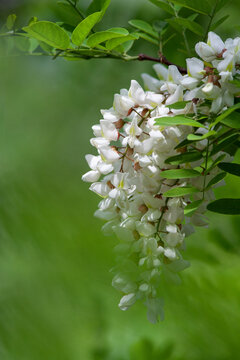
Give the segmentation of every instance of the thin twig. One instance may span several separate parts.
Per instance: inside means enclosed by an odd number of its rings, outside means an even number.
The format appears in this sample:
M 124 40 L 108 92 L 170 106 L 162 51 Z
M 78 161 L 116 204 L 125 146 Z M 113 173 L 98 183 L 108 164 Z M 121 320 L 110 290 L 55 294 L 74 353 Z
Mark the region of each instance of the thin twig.
M 177 65 L 173 63 L 168 60 L 167 59 L 162 53 L 159 53 L 159 58 L 155 58 L 147 55 L 145 54 L 139 54 L 138 59 L 140 61 L 144 61 L 144 60 L 157 62 L 160 63 L 164 64 L 168 66 L 170 65 L 174 65 L 178 68 L 179 72 L 183 74 L 187 74 L 187 69 L 178 65 Z

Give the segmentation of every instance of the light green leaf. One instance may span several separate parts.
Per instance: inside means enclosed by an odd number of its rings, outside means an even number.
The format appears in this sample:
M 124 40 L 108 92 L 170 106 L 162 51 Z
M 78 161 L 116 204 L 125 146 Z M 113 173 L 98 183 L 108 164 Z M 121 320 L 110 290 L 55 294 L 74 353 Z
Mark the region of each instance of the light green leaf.
M 129 23 L 132 26 L 148 34 L 156 39 L 160 38 L 159 37 L 158 34 L 153 28 L 150 24 L 142 20 L 137 20 L 137 19 L 135 20 L 130 20 Z
M 217 117 L 215 121 L 211 124 L 211 128 L 213 127 L 220 122 L 222 122 L 225 118 L 231 114 L 236 110 L 240 108 L 240 103 L 236 104 L 225 111 L 220 115 Z
M 195 127 L 202 127 L 204 128 L 205 126 L 198 122 L 190 118 L 188 118 L 182 115 L 178 115 L 173 117 L 167 116 L 169 117 L 163 117 L 155 119 L 155 123 L 156 125 L 165 126 L 170 126 L 183 125 Z
M 195 201 L 187 205 L 184 209 L 184 213 L 186 216 L 190 216 L 196 211 L 203 201 L 204 200 L 199 200 Z
M 170 170 L 165 170 L 160 173 L 160 176 L 169 179 L 174 179 L 191 178 L 196 177 L 201 175 L 198 171 L 191 169 L 172 169 Z
M 30 38 L 25 37 L 21 36 L 18 36 L 14 37 L 14 42 L 17 49 L 24 52 L 28 52 L 30 48 Z
M 167 106 L 169 107 L 167 108 L 172 109 L 184 109 L 185 107 L 189 102 L 190 101 L 180 101 L 173 104 Z
M 165 163 L 168 164 L 177 165 L 185 163 L 192 162 L 199 160 L 202 158 L 202 153 L 200 152 L 190 151 L 192 152 L 187 152 L 182 154 L 170 157 L 165 160 Z
M 235 163 L 231 163 L 223 162 L 218 164 L 218 167 L 222 170 L 233 175 L 240 176 L 240 164 Z
M 191 31 L 196 34 L 200 36 L 202 36 L 203 32 L 203 28 L 197 23 L 191 20 L 184 18 L 183 18 L 177 17 L 179 18 L 166 19 L 166 20 L 170 25 L 174 25 L 176 24 L 180 26 L 182 30 L 182 27 Z
M 168 197 L 178 197 L 187 195 L 195 193 L 200 191 L 197 188 L 193 187 L 176 187 L 174 188 L 169 190 L 164 193 L 163 192 L 163 196 Z
M 67 49 L 70 43 L 70 40 L 67 34 L 61 27 L 54 23 L 47 21 L 41 21 L 37 22 L 34 22 L 29 26 L 22 29 L 27 32 L 30 36 L 40 41 L 44 42 L 53 47 L 59 49 L 63 50 Z
M 6 25 L 8 30 L 12 30 L 14 26 L 17 16 L 14 14 L 10 14 L 7 18 Z
M 163 0 L 148 0 L 152 3 L 160 8 L 166 12 L 170 13 L 171 15 L 175 15 L 174 10 L 168 3 Z
M 210 131 L 207 133 L 203 135 L 201 135 L 189 134 L 187 137 L 188 140 L 191 141 L 195 142 L 196 141 L 200 141 L 205 139 L 216 134 L 216 131 L 212 131 L 214 130 Z
M 100 19 L 101 15 L 101 12 L 96 12 L 90 15 L 81 22 L 78 25 L 74 30 L 72 34 L 72 41 L 75 45 L 80 46 L 86 38 L 89 33 L 91 30 L 96 24 Z
M 214 185 L 218 183 L 227 175 L 226 172 L 222 172 L 222 173 L 217 174 L 214 178 L 210 180 L 206 188 L 207 189 L 211 188 Z
M 236 215 L 240 214 L 240 199 L 227 198 L 223 198 L 215 201 L 209 204 L 208 203 L 207 209 L 213 212 L 229 215 Z
M 105 31 L 98 32 L 91 35 L 90 36 L 87 41 L 87 45 L 92 48 L 96 46 L 101 43 L 110 39 L 116 38 L 128 35 L 129 33 L 126 29 L 122 28 L 112 28 Z
M 134 33 L 133 33 L 126 36 L 120 37 L 114 39 L 108 40 L 106 44 L 106 48 L 109 50 L 112 50 L 118 46 L 130 40 L 134 40 L 138 39 L 138 34 Z

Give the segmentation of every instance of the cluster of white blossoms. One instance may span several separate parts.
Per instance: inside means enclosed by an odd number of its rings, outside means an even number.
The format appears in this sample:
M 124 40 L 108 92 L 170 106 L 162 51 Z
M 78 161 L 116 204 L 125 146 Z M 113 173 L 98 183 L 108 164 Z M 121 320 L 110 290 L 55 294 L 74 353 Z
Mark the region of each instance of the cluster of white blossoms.
M 114 96 L 113 107 L 108 110 L 101 110 L 102 118 L 99 124 L 93 126 L 94 137 L 90 141 L 99 155 L 86 155 L 86 159 L 91 170 L 83 176 L 83 180 L 92 183 L 90 189 L 102 198 L 95 215 L 106 221 L 102 231 L 108 235 L 115 233 L 120 241 L 116 248 L 117 254 L 117 264 L 114 270 L 113 286 L 122 292 L 123 296 L 118 306 L 123 310 L 129 309 L 138 299 L 143 300 L 148 310 L 148 318 L 152 323 L 163 317 L 163 309 L 161 287 L 164 281 L 180 282 L 179 273 L 190 264 L 183 258 L 184 240 L 193 230 L 193 226 L 205 226 L 207 222 L 203 214 L 206 210 L 207 203 L 214 198 L 211 188 L 203 188 L 218 173 L 215 166 L 206 173 L 203 158 L 190 162 L 174 165 L 165 162 L 167 158 L 182 154 L 187 151 L 187 145 L 177 146 L 186 139 L 188 134 L 193 133 L 200 135 L 206 133 L 210 118 L 233 105 L 237 89 L 230 82 L 238 71 L 238 64 L 240 64 L 240 39 L 228 39 L 225 43 L 214 33 L 210 31 L 207 43 L 200 42 L 196 46 L 196 52 L 203 59 L 193 58 L 187 59 L 187 75 L 182 75 L 176 66 L 172 65 L 167 68 L 161 64 L 154 65 L 158 80 L 146 74 L 142 75 L 147 92 L 133 79 L 129 90 L 124 89 Z M 185 125 L 156 125 L 156 119 L 167 117 L 172 118 L 181 114 L 199 121 L 206 126 L 198 129 Z M 200 176 L 175 179 L 165 178 L 162 172 L 170 169 L 197 169 Z M 170 197 L 163 194 L 171 189 L 190 186 L 198 190 L 191 194 Z M 189 149 L 203 154 L 207 144 L 206 139 L 189 145 Z M 186 206 L 199 200 L 199 206 L 190 218 L 183 213 Z M 211 165 L 219 155 L 213 153 L 208 159 Z M 182 107 L 173 105 L 180 102 L 182 102 Z

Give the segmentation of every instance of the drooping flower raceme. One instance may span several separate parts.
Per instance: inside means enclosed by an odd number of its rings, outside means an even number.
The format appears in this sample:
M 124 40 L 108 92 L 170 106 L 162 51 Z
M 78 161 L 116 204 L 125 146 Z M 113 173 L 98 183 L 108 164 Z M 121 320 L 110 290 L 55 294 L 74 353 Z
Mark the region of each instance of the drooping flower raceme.
M 86 159 L 91 170 L 84 175 L 82 180 L 92 183 L 90 189 L 101 197 L 96 216 L 106 221 L 103 230 L 106 235 L 116 235 L 120 241 L 116 248 L 117 262 L 114 271 L 113 286 L 123 294 L 118 307 L 125 311 L 138 300 L 143 300 L 147 308 L 148 318 L 152 323 L 163 317 L 163 305 L 161 287 L 162 281 L 180 282 L 179 272 L 189 266 L 189 262 L 183 259 L 185 237 L 194 231 L 194 226 L 205 226 L 207 222 L 204 214 L 208 202 L 214 198 L 211 186 L 215 184 L 223 178 L 215 166 L 223 157 L 228 158 L 227 154 L 222 152 L 211 139 L 215 132 L 209 133 L 210 128 L 216 116 L 234 103 L 234 96 L 240 91 L 230 82 L 238 71 L 240 60 L 240 39 L 228 39 L 225 43 L 215 34 L 210 31 L 207 43 L 198 43 L 195 50 L 201 59 L 195 58 L 187 59 L 187 75 L 182 75 L 176 66 L 172 65 L 167 68 L 161 64 L 153 65 L 159 79 L 146 74 L 142 75 L 146 91 L 133 79 L 129 90 L 124 89 L 114 96 L 113 107 L 108 110 L 101 110 L 102 118 L 99 124 L 93 126 L 94 137 L 90 141 L 97 155 L 87 155 Z M 190 133 L 194 135 L 187 140 Z

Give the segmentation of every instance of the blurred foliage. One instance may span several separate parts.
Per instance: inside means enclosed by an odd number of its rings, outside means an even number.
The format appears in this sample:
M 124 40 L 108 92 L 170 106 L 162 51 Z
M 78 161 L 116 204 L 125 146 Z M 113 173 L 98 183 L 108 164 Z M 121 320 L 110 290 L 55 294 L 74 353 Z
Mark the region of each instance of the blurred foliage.
M 209 229 L 200 229 L 187 240 L 186 256 L 193 265 L 182 274 L 182 286 L 165 288 L 165 321 L 154 326 L 147 322 L 143 307 L 137 305 L 127 313 L 121 312 L 117 307 L 119 296 L 111 286 L 111 275 L 108 270 L 114 265 L 113 247 L 116 240 L 103 237 L 100 231 L 101 222 L 92 216 L 97 204 L 97 199 L 80 180 L 87 167 L 84 156 L 90 149 L 91 126 L 99 120 L 99 108 L 110 108 L 114 92 L 129 85 L 131 77 L 140 80 L 141 72 L 153 73 L 149 63 L 123 63 L 113 60 L 69 62 L 60 59 L 53 61 L 47 58 L 10 57 L 0 59 L 1 90 L 0 103 L 0 238 L 0 358 L 4 360 L 154 360 L 224 360 L 237 359 L 239 355 L 240 313 L 239 309 L 240 295 L 240 217 L 209 214 L 210 224 Z M 137 1 L 114 0 L 105 18 L 109 26 L 120 26 L 131 18 L 155 19 L 162 16 L 161 11 L 145 0 Z M 55 19 L 54 2 L 44 1 L 0 1 L 1 21 L 14 10 L 23 23 L 31 15 Z M 239 3 L 235 1 L 227 7 L 230 17 L 220 31 L 223 36 L 234 35 L 232 25 L 238 22 Z M 216 190 L 217 197 L 240 195 L 239 184 L 234 176 L 226 175 L 227 186 Z M 182 56 L 169 46 L 168 55 L 172 61 L 177 61 Z

